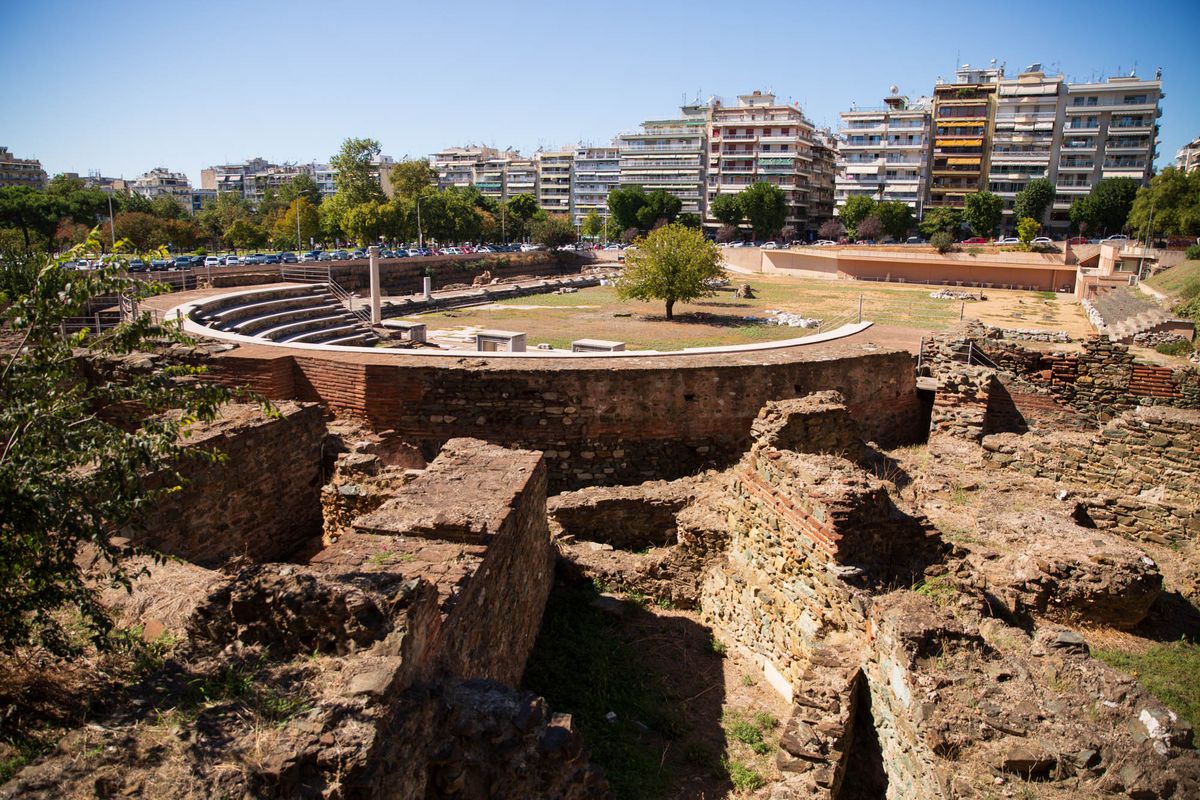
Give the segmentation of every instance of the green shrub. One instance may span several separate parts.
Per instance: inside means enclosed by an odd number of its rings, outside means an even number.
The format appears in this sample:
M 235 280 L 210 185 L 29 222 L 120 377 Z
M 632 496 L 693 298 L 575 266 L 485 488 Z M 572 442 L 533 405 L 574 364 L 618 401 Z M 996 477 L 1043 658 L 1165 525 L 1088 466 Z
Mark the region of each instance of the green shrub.
M 1189 260 L 1200 260 L 1200 244 L 1195 244 L 1188 247 L 1186 251 L 1186 258 Z
M 1162 354 L 1172 356 L 1179 356 L 1189 354 L 1193 349 L 1192 343 L 1185 340 L 1175 340 L 1177 341 L 1165 342 L 1160 344 L 1155 347 L 1156 351 Z
M 762 731 L 753 723 L 743 720 L 739 720 L 729 724 L 727 728 L 727 735 L 732 739 L 750 745 L 763 741 Z
M 949 232 L 943 231 L 937 231 L 930 239 L 930 243 L 939 253 L 943 254 L 953 249 L 954 245 L 954 238 Z
M 1193 725 L 1200 724 L 1200 645 L 1182 640 L 1153 646 L 1144 654 L 1127 653 L 1114 650 L 1096 649 L 1093 654 L 1110 665 L 1133 675 L 1143 687 Z
M 748 793 L 754 791 L 765 785 L 765 779 L 753 769 L 737 761 L 726 760 L 723 764 L 731 782 L 737 792 Z

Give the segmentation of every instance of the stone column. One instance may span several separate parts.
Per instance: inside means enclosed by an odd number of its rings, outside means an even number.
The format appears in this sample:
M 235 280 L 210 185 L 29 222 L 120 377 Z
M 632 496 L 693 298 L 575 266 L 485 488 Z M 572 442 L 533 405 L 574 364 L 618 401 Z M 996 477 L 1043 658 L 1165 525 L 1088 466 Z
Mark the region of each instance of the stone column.
M 424 298 L 427 302 L 432 299 L 432 278 L 427 276 L 423 278 L 423 290 Z
M 371 321 L 373 325 L 381 325 L 381 295 L 379 261 L 379 245 L 373 245 L 368 248 L 369 256 L 370 296 Z

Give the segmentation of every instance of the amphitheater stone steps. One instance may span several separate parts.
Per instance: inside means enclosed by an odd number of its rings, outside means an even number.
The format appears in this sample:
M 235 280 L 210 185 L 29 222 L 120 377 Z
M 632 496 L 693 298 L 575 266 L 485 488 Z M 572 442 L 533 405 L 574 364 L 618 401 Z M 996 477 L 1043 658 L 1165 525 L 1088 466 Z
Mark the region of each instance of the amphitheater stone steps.
M 299 286 L 287 286 L 228 296 L 207 304 L 193 317 L 196 321 L 215 329 L 279 342 L 350 346 L 371 346 L 380 339 L 359 317 L 352 313 L 322 284 Z

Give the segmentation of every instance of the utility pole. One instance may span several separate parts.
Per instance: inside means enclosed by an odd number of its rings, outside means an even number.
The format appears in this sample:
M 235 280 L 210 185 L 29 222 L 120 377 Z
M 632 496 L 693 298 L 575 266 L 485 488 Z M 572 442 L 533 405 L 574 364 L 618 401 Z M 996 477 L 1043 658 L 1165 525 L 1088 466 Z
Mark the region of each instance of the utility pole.
M 300 198 L 296 198 L 295 203 L 296 231 L 297 235 L 297 249 L 299 253 L 303 251 L 301 239 L 300 218 Z
M 113 212 L 112 191 L 111 186 L 108 195 L 108 203 L 110 214 L 110 234 L 112 247 L 112 251 L 115 253 L 115 222 Z
M 423 237 L 420 207 L 420 191 L 418 190 L 416 198 L 417 217 L 418 225 L 418 249 L 423 249 Z

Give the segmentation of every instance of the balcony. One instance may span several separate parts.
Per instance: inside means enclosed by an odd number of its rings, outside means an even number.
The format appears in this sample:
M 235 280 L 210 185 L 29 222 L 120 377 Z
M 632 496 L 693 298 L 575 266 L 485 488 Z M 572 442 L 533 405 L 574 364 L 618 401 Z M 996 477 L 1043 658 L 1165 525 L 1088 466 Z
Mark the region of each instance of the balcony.
M 714 136 L 714 140 L 735 141 L 755 141 L 760 137 L 756 134 L 726 134 L 718 137 Z
M 1060 162 L 1059 167 L 1059 171 L 1090 171 L 1094 169 L 1095 163 L 1094 161 L 1089 160 L 1087 161 Z

